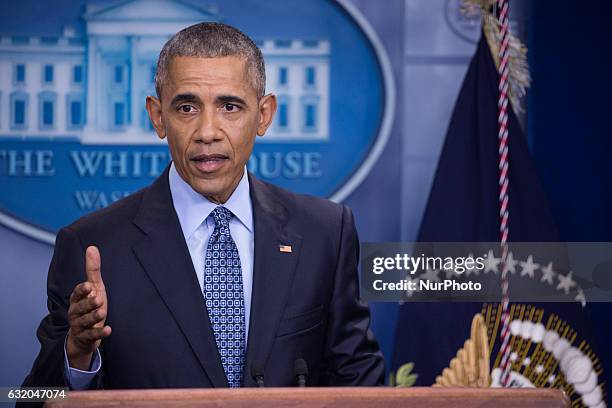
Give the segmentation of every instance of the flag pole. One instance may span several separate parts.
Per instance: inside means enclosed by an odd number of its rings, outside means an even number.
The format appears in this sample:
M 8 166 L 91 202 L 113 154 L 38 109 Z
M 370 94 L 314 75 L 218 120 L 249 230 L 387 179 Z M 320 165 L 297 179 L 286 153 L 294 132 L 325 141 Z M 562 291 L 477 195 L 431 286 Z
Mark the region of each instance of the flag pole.
M 509 199 L 508 182 L 508 109 L 509 43 L 509 37 L 508 0 L 497 0 L 497 6 L 499 13 L 501 43 L 499 49 L 499 74 L 498 125 L 499 153 L 499 196 L 500 238 L 502 255 L 501 260 L 502 277 L 501 281 L 502 295 L 501 305 L 502 309 L 502 329 L 500 333 L 501 346 L 500 350 L 501 356 L 501 387 L 507 387 L 509 382 L 510 368 L 510 331 L 509 294 L 509 278 L 506 263 L 508 252 L 508 229 L 509 212 L 508 203 Z

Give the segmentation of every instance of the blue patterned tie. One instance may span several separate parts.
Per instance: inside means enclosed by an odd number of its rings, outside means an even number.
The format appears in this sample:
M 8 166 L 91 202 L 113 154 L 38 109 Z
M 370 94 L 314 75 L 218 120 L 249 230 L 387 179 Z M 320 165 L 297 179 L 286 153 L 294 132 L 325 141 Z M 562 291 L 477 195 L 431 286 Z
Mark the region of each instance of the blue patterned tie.
M 209 239 L 206 251 L 204 277 L 204 294 L 206 305 L 223 367 L 230 387 L 240 387 L 245 359 L 246 338 L 245 310 L 241 266 L 238 250 L 236 245 L 230 234 L 229 223 L 233 215 L 226 207 L 217 206 L 211 214 L 215 223 L 215 228 Z

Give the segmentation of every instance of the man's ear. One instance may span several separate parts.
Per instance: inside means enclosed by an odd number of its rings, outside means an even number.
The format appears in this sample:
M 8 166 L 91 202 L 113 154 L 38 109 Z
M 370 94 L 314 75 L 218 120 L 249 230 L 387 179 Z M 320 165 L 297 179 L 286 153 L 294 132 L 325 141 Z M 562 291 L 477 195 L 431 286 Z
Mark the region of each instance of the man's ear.
M 272 122 L 275 113 L 277 108 L 277 102 L 275 94 L 269 94 L 262 97 L 259 102 L 259 110 L 260 116 L 257 131 L 257 135 L 263 136 L 268 128 Z
M 147 96 L 146 101 L 146 108 L 148 112 L 150 119 L 152 122 L 157 134 L 160 139 L 164 139 L 166 135 L 163 125 L 162 112 L 161 101 L 153 96 Z

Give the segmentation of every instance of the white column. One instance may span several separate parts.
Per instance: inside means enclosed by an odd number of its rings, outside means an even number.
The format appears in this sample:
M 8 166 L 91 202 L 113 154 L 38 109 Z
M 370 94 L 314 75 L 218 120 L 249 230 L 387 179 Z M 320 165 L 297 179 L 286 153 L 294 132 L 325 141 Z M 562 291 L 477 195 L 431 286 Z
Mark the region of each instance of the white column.
M 108 104 L 109 104 L 107 86 L 109 86 L 108 82 L 107 73 L 108 68 L 104 63 L 101 52 L 101 48 L 96 41 L 95 58 L 94 64 L 95 66 L 95 76 L 93 80 L 96 91 L 95 92 L 95 100 L 92 100 L 95 110 L 95 122 L 94 132 L 104 132 L 108 130 L 109 123 L 111 120 Z
M 101 102 L 97 94 L 98 79 L 100 67 L 98 66 L 97 51 L 98 53 L 97 37 L 93 36 L 88 36 L 88 48 L 86 74 L 87 87 L 86 100 L 86 133 L 93 133 L 98 127 L 99 120 L 96 107 Z
M 134 36 L 130 36 L 128 39 L 130 58 L 130 64 L 129 91 L 130 93 L 129 98 L 131 117 L 130 126 L 130 133 L 140 132 L 139 128 L 140 118 L 139 101 L 140 87 L 137 78 L 138 63 L 136 50 L 140 42 L 140 37 Z
M 42 64 L 39 62 L 26 62 L 26 82 L 24 91 L 27 93 L 28 97 L 26 104 L 26 127 L 21 131 L 22 135 L 30 133 L 39 133 L 39 123 L 41 112 L 39 110 L 39 94 L 41 91 L 41 85 L 40 80 L 42 77 Z

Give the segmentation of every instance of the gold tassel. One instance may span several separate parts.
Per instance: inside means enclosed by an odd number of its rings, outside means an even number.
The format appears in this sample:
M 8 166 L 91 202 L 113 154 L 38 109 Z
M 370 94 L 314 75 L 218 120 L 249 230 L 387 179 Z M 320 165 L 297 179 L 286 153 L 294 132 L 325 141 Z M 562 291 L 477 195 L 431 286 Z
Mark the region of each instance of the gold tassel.
M 527 48 L 510 31 L 509 36 L 509 46 L 508 50 L 509 54 L 508 63 L 509 74 L 508 78 L 509 90 L 509 98 L 515 112 L 523 112 L 520 100 L 525 94 L 530 84 L 531 80 L 527 58 Z M 492 8 L 496 2 L 495 0 L 463 0 L 461 11 L 468 16 L 472 16 L 480 14 L 482 17 L 483 31 L 496 66 L 499 72 L 499 50 L 501 42 L 500 23 L 493 13 Z

